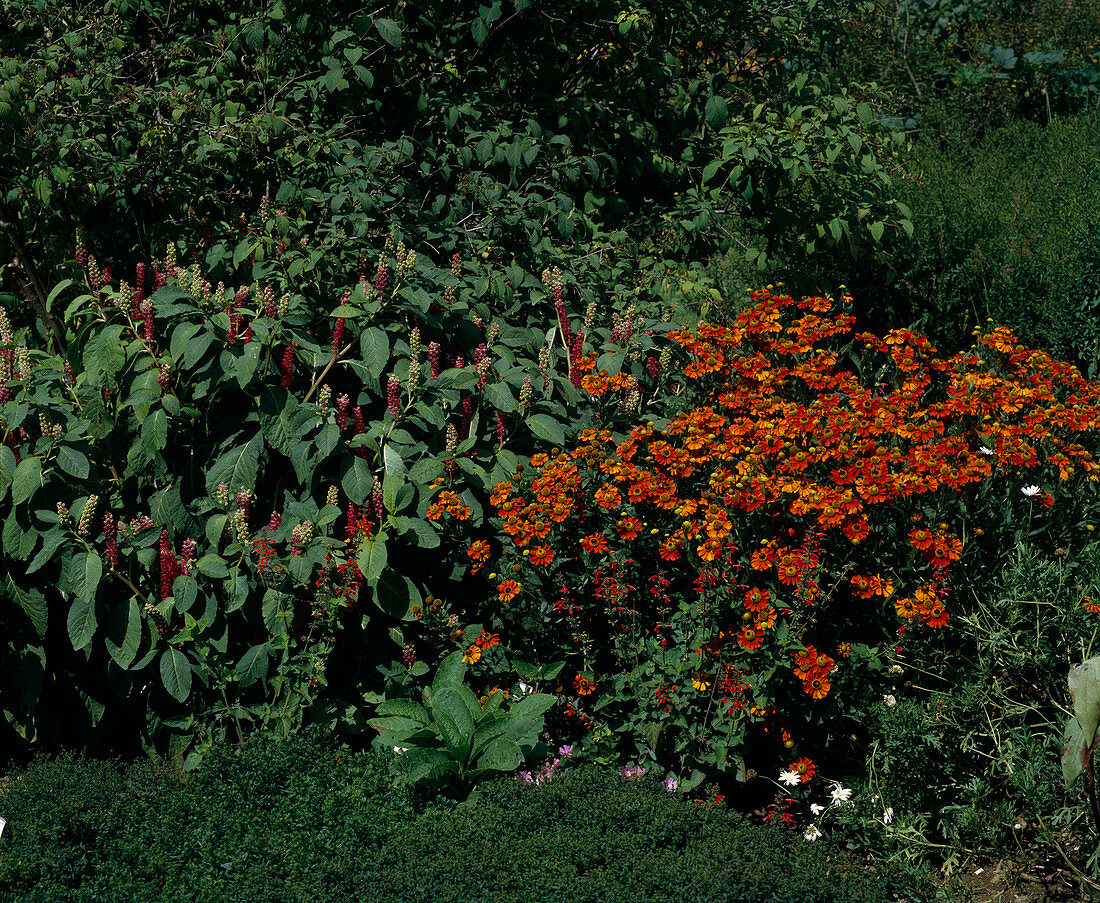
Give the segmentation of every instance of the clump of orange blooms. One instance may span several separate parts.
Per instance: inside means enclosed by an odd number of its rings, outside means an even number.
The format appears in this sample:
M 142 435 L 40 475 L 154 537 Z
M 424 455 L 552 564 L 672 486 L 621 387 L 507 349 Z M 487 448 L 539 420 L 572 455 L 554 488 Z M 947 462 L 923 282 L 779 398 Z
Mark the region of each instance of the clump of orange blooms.
M 617 437 L 608 429 L 586 429 L 574 448 L 532 458 L 533 473 L 499 483 L 492 494 L 504 540 L 504 557 L 527 570 L 526 582 L 589 587 L 588 575 L 618 561 L 635 572 L 697 574 L 720 571 L 734 583 L 697 652 L 716 660 L 693 664 L 703 674 L 733 662 L 742 674 L 773 673 L 753 658 L 770 654 L 814 701 L 828 696 L 852 646 L 845 641 L 842 664 L 808 643 L 834 613 L 881 603 L 877 643 L 897 628 L 946 626 L 954 571 L 969 549 L 963 523 L 947 523 L 956 500 L 994 480 L 1011 487 L 1100 478 L 1100 466 L 1086 446 L 1100 427 L 1100 387 L 1045 353 L 1027 349 L 1003 326 L 978 339 L 971 351 L 941 358 L 926 337 L 907 330 L 855 335 L 850 297 L 801 299 L 767 290 L 753 294 L 754 305 L 729 325 L 709 324 L 668 333 L 686 356 L 684 397 L 695 403 L 662 426 L 643 422 Z M 592 622 L 629 609 L 633 620 L 611 628 L 623 632 L 639 624 L 660 635 L 662 616 L 647 600 L 641 575 L 615 607 L 591 606 Z M 580 382 L 597 398 L 632 387 L 627 376 L 589 372 Z M 750 706 L 728 708 L 730 717 L 754 718 Z M 757 687 L 757 699 L 776 699 L 773 689 Z M 585 625 L 575 619 L 569 628 L 578 636 Z M 1054 504 L 1044 488 L 1038 502 Z

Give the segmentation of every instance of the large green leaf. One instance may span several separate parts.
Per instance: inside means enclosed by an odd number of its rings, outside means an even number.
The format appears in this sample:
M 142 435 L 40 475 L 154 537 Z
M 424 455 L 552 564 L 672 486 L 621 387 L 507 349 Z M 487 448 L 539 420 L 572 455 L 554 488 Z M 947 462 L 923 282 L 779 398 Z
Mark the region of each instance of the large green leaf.
M 563 445 L 565 441 L 565 434 L 559 423 L 551 416 L 544 414 L 534 414 L 525 419 L 525 423 L 536 437 L 557 446 Z
M 95 635 L 98 625 L 94 599 L 77 596 L 72 602 L 67 618 L 67 632 L 74 650 L 79 651 L 87 647 Z
M 1090 745 L 1085 740 L 1085 735 L 1080 723 L 1076 717 L 1072 717 L 1067 720 L 1064 731 L 1061 761 L 1063 777 L 1067 788 L 1071 786 L 1087 765 Z
M 219 483 L 225 483 L 232 493 L 243 488 L 254 489 L 260 453 L 264 448 L 263 434 L 257 432 L 248 442 L 233 448 L 221 455 L 207 473 L 206 486 L 208 494 L 215 495 Z
M 455 750 L 466 747 L 472 739 L 476 723 L 462 700 L 456 687 L 447 686 L 431 695 L 430 704 L 432 717 L 449 747 Z
M 58 451 L 57 464 L 64 473 L 78 480 L 84 480 L 89 476 L 90 466 L 88 457 L 81 451 L 70 446 L 62 446 Z
M 373 480 L 368 462 L 364 459 L 357 456 L 352 456 L 345 461 L 341 485 L 351 501 L 358 505 L 362 505 L 373 488 Z
M 73 570 L 75 589 L 78 596 L 85 599 L 93 599 L 101 579 L 103 571 L 102 558 L 94 551 L 78 554 L 73 561 Z
M 523 754 L 520 747 L 515 741 L 504 738 L 498 737 L 487 744 L 483 751 L 476 761 L 476 766 L 480 769 L 486 769 L 502 771 L 513 771 L 523 763 Z
M 12 480 L 12 501 L 16 506 L 25 502 L 42 486 L 42 459 L 36 456 L 29 456 L 20 461 L 15 469 Z
M 449 685 L 462 683 L 466 672 L 466 666 L 463 660 L 463 654 L 462 650 L 456 650 L 445 657 L 438 667 L 432 683 L 432 691 L 436 692 Z
M 391 699 L 383 702 L 376 708 L 376 715 L 384 717 L 399 717 L 408 719 L 418 724 L 423 725 L 428 723 L 430 719 L 427 710 L 421 705 L 410 699 Z
M 509 709 L 512 714 L 528 717 L 534 717 L 541 716 L 557 702 L 557 697 L 551 694 L 541 693 L 535 693 L 526 696 L 513 703 Z
M 235 671 L 241 687 L 247 687 L 258 681 L 266 679 L 269 669 L 270 647 L 266 642 L 250 647 L 244 654 L 236 666 Z
M 192 685 L 193 671 L 191 664 L 186 655 L 182 651 L 169 646 L 161 655 L 159 666 L 160 674 L 163 685 L 167 692 L 179 702 L 185 701 L 190 694 Z
M 48 622 L 48 605 L 44 595 L 38 589 L 24 590 L 15 583 L 9 575 L 5 574 L 3 579 L 2 588 L 3 594 L 15 600 L 29 620 L 39 639 L 44 638 L 47 630 Z
M 110 609 L 104 623 L 104 641 L 108 652 L 112 658 L 123 670 L 127 670 L 133 662 L 139 649 L 142 633 L 141 610 L 136 600 L 131 599 L 117 604 Z
M 376 327 L 370 327 L 362 331 L 360 342 L 363 361 L 369 373 L 376 378 L 380 376 L 389 362 L 390 350 L 389 338 L 383 329 Z
M 405 620 L 412 618 L 411 609 L 413 605 L 422 605 L 423 600 L 420 592 L 409 577 L 397 573 L 392 569 L 386 569 L 381 575 L 374 587 L 374 600 L 380 609 L 393 617 Z
M 1069 669 L 1068 684 L 1073 703 L 1074 712 L 1081 727 L 1086 744 L 1091 745 L 1100 724 L 1100 657 L 1095 657 Z
M 387 564 L 388 556 L 386 541 L 383 537 L 376 539 L 365 539 L 361 542 L 357 558 L 357 563 L 360 571 L 367 583 L 372 583 L 380 577 Z

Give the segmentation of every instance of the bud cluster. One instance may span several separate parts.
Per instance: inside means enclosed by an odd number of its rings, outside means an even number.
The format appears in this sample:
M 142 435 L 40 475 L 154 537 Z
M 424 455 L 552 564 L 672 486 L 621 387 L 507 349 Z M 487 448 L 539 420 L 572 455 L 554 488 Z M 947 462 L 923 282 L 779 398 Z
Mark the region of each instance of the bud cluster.
M 311 522 L 307 521 L 303 521 L 294 527 L 291 534 L 291 556 L 298 556 L 302 554 L 303 548 L 311 541 L 313 534 L 313 526 Z
M 99 500 L 97 494 L 90 494 L 87 499 L 82 510 L 77 527 L 77 534 L 83 537 L 88 535 L 97 505 Z
M 416 391 L 420 381 L 420 368 L 421 340 L 419 326 L 412 330 L 409 340 L 409 365 L 407 379 L 408 389 L 411 395 Z
M 388 380 L 387 387 L 387 409 L 390 414 L 396 417 L 400 411 L 400 380 L 395 374 L 391 374 Z
M 103 529 L 105 541 L 105 553 L 109 563 L 112 568 L 117 566 L 119 554 L 117 536 L 117 528 L 113 514 L 109 511 L 103 515 Z

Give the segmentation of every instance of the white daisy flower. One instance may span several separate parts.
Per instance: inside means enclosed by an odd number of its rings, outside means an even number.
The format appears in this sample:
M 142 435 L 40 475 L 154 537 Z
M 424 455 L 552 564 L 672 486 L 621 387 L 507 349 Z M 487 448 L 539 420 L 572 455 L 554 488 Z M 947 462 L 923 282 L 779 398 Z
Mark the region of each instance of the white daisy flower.
M 780 773 L 779 780 L 783 783 L 789 786 L 798 786 L 801 782 L 801 777 L 797 772 L 791 771 L 784 771 Z
M 1024 496 L 1029 497 L 1034 497 L 1038 495 L 1040 491 L 1039 485 L 1030 485 L 1022 488 L 1021 491 Z
M 832 804 L 838 806 L 849 801 L 852 795 L 852 790 L 841 786 L 840 784 L 836 784 L 830 792 Z
M 818 827 L 814 825 L 809 825 L 804 832 L 804 837 L 806 841 L 814 841 L 823 835 Z
M 891 707 L 895 706 L 897 701 L 895 696 L 891 694 L 885 694 L 883 697 L 883 702 L 887 707 Z
M 984 445 L 979 447 L 979 452 L 983 455 L 988 456 L 992 456 L 995 454 L 994 450 Z
M 892 807 L 888 807 L 884 810 L 881 821 L 885 825 L 889 825 L 893 821 L 894 817 L 894 811 Z
M 809 806 L 811 813 L 815 816 L 820 815 L 824 811 L 825 807 L 822 805 L 817 803 L 813 803 Z

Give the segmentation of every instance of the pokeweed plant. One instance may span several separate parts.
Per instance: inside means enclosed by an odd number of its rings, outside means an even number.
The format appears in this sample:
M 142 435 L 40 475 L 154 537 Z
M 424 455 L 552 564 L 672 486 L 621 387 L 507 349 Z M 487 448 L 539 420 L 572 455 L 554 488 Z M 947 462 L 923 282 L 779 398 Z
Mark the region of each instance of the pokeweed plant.
M 391 698 L 378 706 L 370 725 L 380 732 L 373 742 L 380 747 L 394 747 L 400 769 L 411 783 L 443 787 L 466 796 L 476 783 L 496 773 L 514 771 L 530 756 L 536 753 L 544 723 L 543 714 L 559 701 L 553 694 L 533 693 L 510 699 L 507 708 L 502 704 L 507 692 L 496 687 L 480 698 L 464 682 L 466 667 L 464 652 L 456 650 L 443 659 L 435 673 L 430 689 L 423 691 L 424 706 L 408 698 Z
M 133 282 L 114 281 L 80 240 L 76 257 L 85 279 L 57 284 L 50 304 L 65 300 L 65 342 L 51 342 L 33 328 L 0 321 L 0 425 L 0 517 L 4 525 L 2 617 L 11 626 L 0 649 L 1 709 L 25 742 L 69 724 L 84 730 L 114 721 L 117 734 L 193 763 L 216 738 L 267 726 L 286 732 L 299 725 L 322 691 L 340 696 L 326 716 L 361 725 L 361 694 L 384 680 L 372 670 L 426 605 L 424 594 L 453 573 L 440 548 L 481 524 L 490 486 L 516 472 L 531 450 L 564 444 L 571 424 L 582 420 L 579 359 L 609 331 L 598 323 L 595 298 L 583 323 L 570 317 L 566 279 L 556 270 L 531 283 L 518 274 L 511 307 L 489 306 L 483 264 L 437 269 L 393 238 L 369 268 L 364 249 L 343 249 L 351 274 L 320 261 L 309 235 L 299 242 L 278 210 L 265 202 L 228 259 L 218 243 L 210 246 L 211 272 L 199 262 L 181 267 L 173 244 L 163 260 L 137 266 Z M 619 322 L 608 362 L 637 372 L 638 403 L 658 366 L 654 341 L 631 311 L 628 327 Z M 450 650 L 424 641 L 414 678 Z M 346 650 L 339 688 L 329 686 L 329 661 Z
M 637 424 L 626 434 L 595 427 L 582 431 L 574 448 L 531 457 L 531 470 L 497 485 L 491 499 L 497 511 L 496 559 L 486 563 L 502 624 L 523 623 L 527 630 L 510 632 L 515 654 L 534 660 L 569 657 L 562 689 L 589 752 L 654 761 L 691 781 L 727 769 L 742 776 L 780 764 L 809 781 L 816 765 L 805 753 L 828 747 L 869 699 L 882 693 L 880 676 L 914 632 L 943 631 L 967 590 L 980 593 L 999 571 L 1000 556 L 1021 537 L 1041 546 L 1080 546 L 1099 467 L 1095 454 L 1100 415 L 1100 387 L 1045 353 L 1026 349 L 1003 327 L 980 336 L 971 350 L 943 360 L 924 337 L 909 330 L 854 334 L 849 297 L 802 299 L 763 290 L 730 327 L 707 324 L 670 334 L 687 355 L 680 374 L 682 413 Z M 599 370 L 589 357 L 581 383 L 600 411 L 614 409 L 624 392 L 622 375 Z

